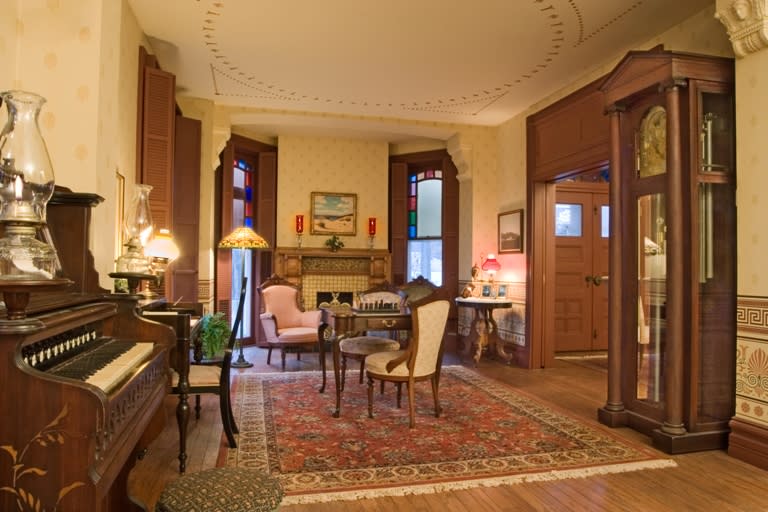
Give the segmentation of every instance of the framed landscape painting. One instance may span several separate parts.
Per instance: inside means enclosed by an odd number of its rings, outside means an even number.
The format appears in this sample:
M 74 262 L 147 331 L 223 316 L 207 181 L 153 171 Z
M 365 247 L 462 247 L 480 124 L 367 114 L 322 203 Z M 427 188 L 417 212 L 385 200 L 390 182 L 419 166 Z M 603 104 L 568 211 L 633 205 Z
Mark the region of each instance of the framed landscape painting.
M 498 253 L 519 253 L 523 252 L 524 224 L 524 213 L 523 209 L 509 211 L 498 214 Z
M 310 213 L 311 235 L 345 235 L 352 236 L 356 235 L 356 194 L 341 193 L 312 192 Z

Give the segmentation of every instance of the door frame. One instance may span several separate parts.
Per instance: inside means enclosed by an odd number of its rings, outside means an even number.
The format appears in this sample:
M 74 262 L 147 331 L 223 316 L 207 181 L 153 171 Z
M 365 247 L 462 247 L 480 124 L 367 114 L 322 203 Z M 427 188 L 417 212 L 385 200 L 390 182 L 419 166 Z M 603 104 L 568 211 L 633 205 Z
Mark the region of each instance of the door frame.
M 528 262 L 526 314 L 526 338 L 530 341 L 529 368 L 541 368 L 552 367 L 555 363 L 554 320 L 555 295 L 554 291 L 555 273 L 555 256 L 554 213 L 556 202 L 556 181 L 610 166 L 608 160 L 602 160 L 583 168 L 570 171 L 537 176 L 528 180 L 527 208 L 529 212 L 526 229 L 528 234 L 527 249 L 529 256 Z M 609 195 L 611 209 L 613 200 Z M 549 288 L 546 283 L 554 283 Z
M 594 180 L 569 180 L 555 183 L 556 197 L 562 199 L 565 194 L 577 194 L 581 196 L 589 196 L 589 209 L 582 209 L 582 233 L 579 237 L 580 243 L 589 245 L 589 259 L 583 261 L 581 269 L 583 273 L 582 277 L 588 275 L 598 275 L 602 278 L 608 275 L 608 258 L 609 250 L 608 245 L 610 238 L 603 238 L 601 233 L 602 221 L 600 214 L 600 206 L 609 204 L 609 191 L 607 182 Z M 588 286 L 590 298 L 589 303 L 589 314 L 591 318 L 589 322 L 589 333 L 584 334 L 589 340 L 589 346 L 583 346 L 572 350 L 585 351 L 607 351 L 607 316 L 605 324 L 601 325 L 596 314 L 602 318 L 602 314 L 607 312 L 607 294 L 608 282 L 603 286 L 594 283 Z M 555 252 L 557 254 L 557 243 L 563 244 L 576 239 L 567 237 L 559 240 L 557 236 L 553 236 Z M 595 348 L 598 338 L 598 330 L 601 336 L 602 347 Z M 557 350 L 559 341 L 556 336 L 552 338 Z M 579 279 L 580 286 L 584 289 L 584 279 Z M 559 271 L 556 259 L 555 266 L 555 271 Z M 555 296 L 557 296 L 557 283 L 555 283 Z M 584 268 L 586 264 L 590 265 L 590 269 Z M 588 232 L 589 238 L 584 238 Z M 564 201 L 569 204 L 573 201 Z

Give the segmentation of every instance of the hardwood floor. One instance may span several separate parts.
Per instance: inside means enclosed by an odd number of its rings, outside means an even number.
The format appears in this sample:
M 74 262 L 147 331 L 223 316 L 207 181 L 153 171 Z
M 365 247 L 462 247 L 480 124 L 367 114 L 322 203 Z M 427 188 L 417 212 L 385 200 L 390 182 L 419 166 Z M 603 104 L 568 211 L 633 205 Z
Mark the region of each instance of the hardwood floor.
M 479 488 L 434 494 L 286 506 L 281 507 L 282 512 L 337 512 L 360 511 L 372 512 L 547 511 L 768 511 L 768 472 L 730 457 L 723 451 L 709 451 L 675 456 L 659 455 L 675 459 L 679 467 L 660 470 L 647 470 L 577 479 L 535 482 L 505 486 Z M 480 373 L 499 380 L 566 410 L 576 417 L 596 425 L 596 410 L 605 403 L 606 373 L 601 370 L 559 360 L 555 368 L 540 370 L 520 370 L 483 358 L 477 368 Z M 166 483 L 178 477 L 178 434 L 174 415 L 175 397 L 166 399 L 167 420 L 165 428 L 132 472 L 129 485 L 133 496 L 151 510 Z M 204 395 L 201 420 L 190 420 L 187 469 L 189 473 L 213 467 L 223 438 L 216 395 Z M 255 367 L 234 372 L 280 372 L 279 359 L 270 366 L 266 366 L 266 349 L 246 348 L 245 356 Z M 319 369 L 316 354 L 303 354 L 301 362 L 289 355 L 287 371 Z M 650 445 L 648 438 L 630 429 L 623 428 L 612 430 L 622 437 Z M 446 364 L 460 363 L 456 356 L 446 356 Z

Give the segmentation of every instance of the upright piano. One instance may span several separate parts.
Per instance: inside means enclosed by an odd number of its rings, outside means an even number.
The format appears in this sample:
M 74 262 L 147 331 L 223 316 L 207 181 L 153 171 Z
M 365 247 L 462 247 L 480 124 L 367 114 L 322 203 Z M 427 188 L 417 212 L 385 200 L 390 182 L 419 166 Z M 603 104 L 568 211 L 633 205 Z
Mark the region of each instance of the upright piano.
M 98 278 L 88 246 L 88 231 L 91 208 L 102 200 L 98 196 L 57 189 L 48 209 L 48 220 L 52 239 L 61 260 L 62 274 L 73 282 L 71 286 L 60 291 L 31 294 L 24 318 L 8 320 L 4 308 L 0 309 L 0 510 L 119 512 L 141 509 L 128 497 L 127 477 L 136 459 L 158 432 L 164 418 L 162 404 L 169 387 L 169 352 L 177 340 L 172 328 L 143 318 L 137 312 L 138 296 L 112 293 L 98 287 Z

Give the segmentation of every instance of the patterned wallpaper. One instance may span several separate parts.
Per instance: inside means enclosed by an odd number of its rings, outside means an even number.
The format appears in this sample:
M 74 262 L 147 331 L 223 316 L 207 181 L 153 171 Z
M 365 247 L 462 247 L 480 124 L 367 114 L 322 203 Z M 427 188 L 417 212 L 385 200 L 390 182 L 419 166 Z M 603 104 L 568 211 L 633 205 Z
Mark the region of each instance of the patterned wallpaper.
M 739 220 L 765 218 L 768 205 L 768 179 L 766 175 L 766 165 L 765 142 L 768 137 L 768 123 L 765 118 L 768 113 L 768 98 L 765 94 L 768 84 L 768 50 L 763 50 L 736 61 L 737 81 L 736 85 L 737 183 L 736 196 Z M 738 253 L 738 293 L 744 295 L 764 295 L 768 290 L 768 277 L 764 256 L 768 250 L 768 237 L 761 222 L 739 222 L 737 227 Z
M 367 217 L 377 217 L 377 232 L 382 234 L 375 239 L 375 249 L 386 249 L 387 237 L 383 235 L 388 232 L 388 147 L 387 143 L 329 137 L 281 136 L 278 142 L 278 171 L 277 246 L 297 246 L 294 225 L 295 214 L 305 215 L 305 230 L 302 245 L 306 247 L 323 247 L 328 236 L 314 236 L 309 233 L 311 192 L 357 193 L 357 216 L 356 237 L 342 237 L 346 248 L 368 248 Z
M 736 416 L 761 425 L 768 428 L 768 297 L 748 297 L 740 296 L 737 301 L 737 343 L 736 366 Z
M 93 217 L 93 232 L 100 234 L 92 248 L 103 287 L 112 288 L 112 280 L 106 275 L 114 269 L 117 208 L 115 172 L 119 171 L 127 178 L 126 194 L 129 199 L 135 171 L 136 94 L 137 48 L 142 41 L 143 35 L 125 0 L 105 2 L 101 0 L 82 0 L 75 2 L 46 0 L 34 2 L 5 2 L 0 29 L 0 61 L 3 71 L 0 81 L 3 89 L 17 88 L 37 93 L 46 98 L 39 120 L 53 164 L 56 183 L 81 192 L 97 193 L 105 199 Z

